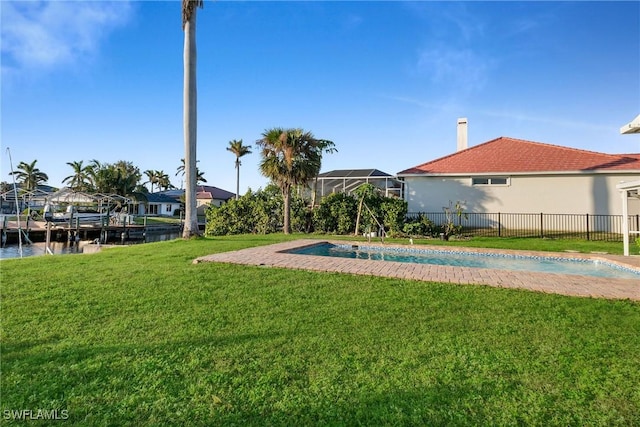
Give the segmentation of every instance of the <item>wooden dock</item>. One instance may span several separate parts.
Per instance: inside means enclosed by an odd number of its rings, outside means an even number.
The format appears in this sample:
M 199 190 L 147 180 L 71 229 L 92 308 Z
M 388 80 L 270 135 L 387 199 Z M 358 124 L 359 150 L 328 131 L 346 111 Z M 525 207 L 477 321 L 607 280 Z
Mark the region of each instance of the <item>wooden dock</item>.
M 51 223 L 50 230 L 51 241 L 62 242 L 66 241 L 93 240 L 97 239 L 102 243 L 120 243 L 131 241 L 144 240 L 148 234 L 157 233 L 177 233 L 181 231 L 181 224 L 142 225 L 136 224 L 112 224 L 106 225 L 99 223 L 80 223 L 72 224 L 66 223 Z M 18 243 L 19 230 L 23 231 L 23 238 L 27 237 L 31 242 L 46 242 L 47 222 L 30 220 L 20 222 L 20 228 L 17 221 L 4 221 L 1 225 L 2 243 L 7 244 Z

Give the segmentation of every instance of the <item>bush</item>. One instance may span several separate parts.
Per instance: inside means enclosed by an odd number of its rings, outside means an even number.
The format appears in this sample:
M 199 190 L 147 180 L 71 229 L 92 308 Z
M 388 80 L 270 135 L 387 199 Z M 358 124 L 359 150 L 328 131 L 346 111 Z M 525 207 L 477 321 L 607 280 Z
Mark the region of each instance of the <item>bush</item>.
M 277 186 L 269 185 L 263 190 L 259 190 L 255 193 L 250 190 L 237 200 L 233 199 L 218 207 L 210 206 L 206 213 L 207 221 L 205 232 L 206 236 L 241 234 L 267 234 L 282 231 L 284 201 L 280 190 Z M 293 231 L 304 231 L 310 224 L 308 212 L 302 199 L 292 194 L 291 199 L 291 225 Z
M 383 225 L 387 228 L 390 235 L 398 235 L 403 229 L 408 209 L 407 201 L 397 198 L 386 197 L 382 199 L 381 207 L 383 218 Z
M 313 224 L 315 230 L 326 233 L 346 234 L 354 232 L 357 212 L 357 202 L 355 198 L 344 193 L 334 193 L 327 196 L 322 199 L 318 208 L 313 211 Z
M 433 236 L 436 232 L 436 228 L 434 223 L 424 214 L 417 215 L 419 216 L 405 223 L 402 230 L 406 235 L 411 236 L 417 237 L 424 236 Z
M 372 186 L 365 185 L 358 189 L 358 194 L 354 196 L 343 193 L 334 193 L 322 199 L 317 209 L 310 210 L 304 200 L 295 194 L 291 195 L 291 228 L 293 232 L 309 233 L 313 231 L 336 234 L 349 234 L 354 232 L 360 199 L 363 197 L 368 208 L 363 208 L 360 219 L 359 232 L 378 230 L 379 221 L 390 234 L 397 234 L 402 231 L 407 210 L 407 203 L 400 199 L 380 196 Z M 281 231 L 283 223 L 283 199 L 280 189 L 274 185 L 269 185 L 263 190 L 259 190 L 255 193 L 250 190 L 237 200 L 233 199 L 219 207 L 210 206 L 206 212 L 207 223 L 205 232 L 207 236 L 238 234 L 267 234 Z

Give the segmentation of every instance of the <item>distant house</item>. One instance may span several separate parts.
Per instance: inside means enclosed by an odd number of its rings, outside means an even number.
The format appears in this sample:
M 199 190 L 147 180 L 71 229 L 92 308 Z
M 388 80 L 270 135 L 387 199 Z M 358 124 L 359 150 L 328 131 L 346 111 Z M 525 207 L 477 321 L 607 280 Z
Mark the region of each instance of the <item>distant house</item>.
M 198 215 L 203 216 L 205 210 L 209 205 L 220 206 L 224 203 L 233 198 L 235 198 L 235 193 L 232 193 L 214 186 L 210 186 L 198 185 L 196 188 L 196 196 Z M 162 194 L 172 199 L 181 205 L 184 203 L 184 189 L 175 189 L 161 192 L 155 194 Z
M 409 212 L 440 212 L 451 202 L 461 201 L 468 212 L 481 212 L 526 213 L 622 215 L 621 193 L 616 187 L 619 183 L 640 180 L 640 153 L 630 154 L 607 154 L 505 137 L 501 137 L 467 149 L 465 140 L 457 152 L 407 169 L 397 173 L 405 181 L 405 199 L 408 203 Z M 640 199 L 629 200 L 629 214 L 640 214 Z
M 349 194 L 362 185 L 366 183 L 371 184 L 381 190 L 385 196 L 392 196 L 402 197 L 403 182 L 395 177 L 377 169 L 348 169 L 344 170 L 335 170 L 319 174 L 318 176 L 316 189 L 318 196 L 323 197 L 332 193 L 341 192 Z
M 181 206 L 180 201 L 161 192 L 156 193 L 136 193 L 137 205 L 134 209 L 134 213 L 141 215 L 173 216 L 180 210 Z
M 199 207 L 211 204 L 218 207 L 225 203 L 229 200 L 235 197 L 235 193 L 230 192 L 213 186 L 208 186 L 198 185 L 196 188 L 196 192 L 197 206 Z

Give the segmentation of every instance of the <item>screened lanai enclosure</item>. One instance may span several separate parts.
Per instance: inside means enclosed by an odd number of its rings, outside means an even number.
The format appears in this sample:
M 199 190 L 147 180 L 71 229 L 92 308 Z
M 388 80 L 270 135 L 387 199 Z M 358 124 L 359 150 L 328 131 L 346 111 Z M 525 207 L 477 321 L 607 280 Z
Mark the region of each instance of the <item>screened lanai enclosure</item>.
M 348 169 L 346 170 L 335 170 L 319 174 L 317 180 L 317 194 L 321 197 L 340 192 L 350 194 L 359 187 L 364 184 L 368 183 L 381 190 L 382 194 L 387 197 L 403 197 L 404 182 L 399 179 L 391 175 L 377 169 Z

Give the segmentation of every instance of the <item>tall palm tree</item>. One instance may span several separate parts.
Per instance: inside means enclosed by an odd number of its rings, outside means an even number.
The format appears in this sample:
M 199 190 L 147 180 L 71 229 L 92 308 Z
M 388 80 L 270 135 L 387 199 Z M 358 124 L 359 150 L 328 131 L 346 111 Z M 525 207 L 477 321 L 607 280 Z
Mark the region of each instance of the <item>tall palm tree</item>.
M 182 23 L 184 34 L 183 62 L 184 66 L 183 109 L 183 119 L 185 154 L 185 178 L 186 182 L 185 193 L 185 222 L 183 232 L 183 238 L 200 235 L 197 218 L 197 202 L 196 197 L 197 175 L 196 155 L 197 141 L 197 96 L 196 73 L 196 9 L 203 7 L 203 0 L 182 0 Z
M 264 132 L 261 139 L 255 142 L 261 149 L 262 159 L 259 166 L 261 173 L 279 186 L 283 194 L 284 206 L 283 216 L 284 220 L 283 231 L 286 235 L 290 233 L 290 193 L 293 186 L 305 183 L 316 176 L 321 166 L 322 153 L 331 151 L 335 144 L 329 140 L 316 139 L 311 132 L 306 132 L 301 129 L 291 129 L 273 128 Z
M 16 181 L 21 184 L 23 189 L 27 191 L 32 191 L 37 189 L 38 185 L 48 181 L 48 175 L 36 167 L 37 160 L 30 163 L 22 162 L 19 163 L 15 171 L 9 172 L 10 175 L 14 175 L 17 179 Z
M 242 139 L 238 140 L 233 140 L 229 142 L 229 147 L 225 148 L 236 156 L 235 166 L 237 175 L 236 196 L 237 201 L 239 197 L 239 181 L 240 167 L 241 163 L 240 158 L 253 152 L 250 150 L 251 146 L 244 146 Z
M 73 170 L 73 174 L 66 177 L 62 180 L 62 183 L 68 183 L 70 188 L 75 191 L 84 191 L 88 189 L 89 185 L 91 169 L 91 165 L 84 165 L 82 160 L 80 161 L 67 162 L 66 164 L 70 166 Z

